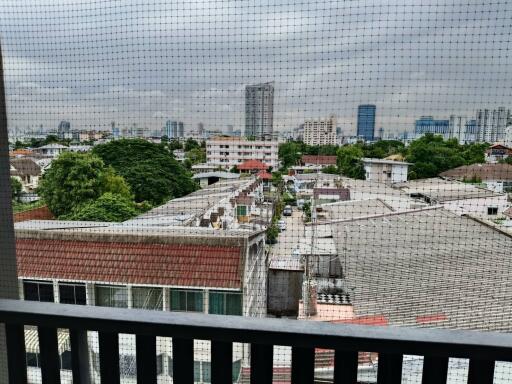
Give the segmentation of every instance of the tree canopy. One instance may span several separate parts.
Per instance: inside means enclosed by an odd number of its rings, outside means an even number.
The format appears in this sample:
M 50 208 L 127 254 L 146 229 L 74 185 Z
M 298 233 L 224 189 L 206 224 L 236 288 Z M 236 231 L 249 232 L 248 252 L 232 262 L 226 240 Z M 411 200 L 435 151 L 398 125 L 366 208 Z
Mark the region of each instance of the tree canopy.
M 123 195 L 107 192 L 100 196 L 98 199 L 90 200 L 83 204 L 78 206 L 69 214 L 60 217 L 61 219 L 72 220 L 97 221 L 120 222 L 127 220 L 135 216 L 139 213 L 135 203 L 129 198 Z
M 340 147 L 337 152 L 337 162 L 338 170 L 344 175 L 348 177 L 359 179 L 364 179 L 365 175 L 364 167 L 361 160 L 364 154 L 363 149 L 358 145 L 345 145 L 347 146 Z
M 20 181 L 16 178 L 12 177 L 10 177 L 11 191 L 11 196 L 12 200 L 18 200 L 20 195 L 22 191 L 22 185 Z
M 58 217 L 63 215 L 70 214 L 76 207 L 98 198 L 105 193 L 113 193 L 131 199 L 131 193 L 129 187 L 122 177 L 116 174 L 113 168 L 106 166 L 100 158 L 90 153 L 81 153 L 65 152 L 52 162 L 50 167 L 43 176 L 38 189 L 38 194 L 44 199 L 52 213 Z
M 197 184 L 192 180 L 191 175 L 178 161 L 174 159 L 168 148 L 164 145 L 151 143 L 141 139 L 121 139 L 94 147 L 93 153 L 101 158 L 107 166 L 113 167 L 118 174 L 124 177 L 134 195 L 136 202 L 147 201 L 153 205 L 159 205 L 172 198 L 180 197 L 197 189 Z

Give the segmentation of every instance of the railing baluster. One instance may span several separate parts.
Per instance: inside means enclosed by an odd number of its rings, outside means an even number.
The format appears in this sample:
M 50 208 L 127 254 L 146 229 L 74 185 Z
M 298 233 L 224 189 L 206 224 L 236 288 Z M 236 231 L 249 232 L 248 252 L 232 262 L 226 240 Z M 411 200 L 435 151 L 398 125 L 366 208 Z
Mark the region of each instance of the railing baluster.
M 87 331 L 76 329 L 70 329 L 70 338 L 72 362 L 73 384 L 90 384 L 90 376 L 88 344 L 87 335 Z
M 357 384 L 358 355 L 358 351 L 347 351 L 335 350 L 334 373 L 334 384 Z
M 424 359 L 422 373 L 422 384 L 441 384 L 446 383 L 447 379 L 448 367 L 448 363 L 449 359 L 446 357 L 429 356 L 425 356 Z
M 156 384 L 157 380 L 156 359 L 156 336 L 136 335 L 136 349 L 137 371 L 137 384 Z
M 19 324 L 5 324 L 8 370 L 9 384 L 27 384 L 26 352 L 25 349 L 24 330 L 24 326 Z
M 250 380 L 251 384 L 271 384 L 273 377 L 273 345 L 251 344 L 251 367 Z
M 99 340 L 100 375 L 102 383 L 116 384 L 120 384 L 119 350 L 119 337 L 117 333 L 107 332 L 98 332 Z
M 227 342 L 215 341 L 211 341 L 211 374 L 212 384 L 224 384 L 232 382 L 232 343 Z
M 377 384 L 400 384 L 402 376 L 402 355 L 391 354 L 383 353 L 379 353 L 378 364 L 378 371 Z
M 468 384 L 492 384 L 494 375 L 495 366 L 495 362 L 491 360 L 483 360 L 471 359 L 469 364 L 468 379 Z
M 172 341 L 173 345 L 173 381 L 177 384 L 193 384 L 194 380 L 194 360 L 193 339 L 184 339 L 173 337 Z
M 41 371 L 42 384 L 56 384 L 60 383 L 60 361 L 58 347 L 57 329 L 55 328 L 39 326 L 38 329 L 39 347 L 40 351 Z
M 308 384 L 314 382 L 314 362 L 315 352 L 314 348 L 292 347 L 292 371 L 291 375 L 292 379 L 292 384 Z

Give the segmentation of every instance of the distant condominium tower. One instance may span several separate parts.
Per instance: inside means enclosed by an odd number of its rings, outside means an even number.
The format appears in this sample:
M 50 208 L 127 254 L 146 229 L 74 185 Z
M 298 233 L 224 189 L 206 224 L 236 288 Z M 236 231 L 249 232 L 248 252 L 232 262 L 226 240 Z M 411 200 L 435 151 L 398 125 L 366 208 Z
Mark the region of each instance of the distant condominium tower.
M 179 137 L 178 136 L 178 122 L 176 121 L 167 120 L 166 123 L 166 125 L 164 131 L 164 135 L 168 137 L 170 139 Z
M 328 145 L 326 144 L 336 145 L 337 141 L 336 140 L 337 137 L 336 132 L 336 120 L 335 116 L 331 116 L 326 119 L 306 120 L 304 124 L 304 134 L 303 139 L 305 144 L 312 145 Z
M 71 138 L 71 126 L 69 121 L 64 121 L 64 120 L 59 123 L 57 132 L 59 139 L 67 139 Z
M 252 137 L 263 140 L 271 140 L 273 135 L 273 114 L 274 92 L 274 83 L 272 82 L 247 86 L 246 85 L 245 96 L 245 135 L 248 137 Z
M 185 136 L 184 133 L 184 123 L 180 121 L 179 123 L 178 121 L 178 135 L 181 139 L 182 138 Z
M 483 142 L 493 143 L 504 140 L 505 135 L 505 130 L 510 113 L 510 109 L 508 112 L 504 107 L 500 107 L 494 110 L 482 109 L 477 110 L 476 117 L 476 121 L 478 129 L 478 141 Z
M 357 136 L 362 138 L 366 141 L 370 141 L 374 140 L 375 123 L 376 109 L 376 105 L 359 105 L 358 108 L 357 131 Z

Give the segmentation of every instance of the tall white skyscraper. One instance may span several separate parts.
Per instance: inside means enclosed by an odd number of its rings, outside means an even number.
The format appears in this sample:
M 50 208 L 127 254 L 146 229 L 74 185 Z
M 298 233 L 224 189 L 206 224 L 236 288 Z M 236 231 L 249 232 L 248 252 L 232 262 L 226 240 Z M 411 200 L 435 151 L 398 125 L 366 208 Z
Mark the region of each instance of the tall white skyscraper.
M 477 110 L 476 119 L 478 130 L 478 137 L 480 142 L 494 143 L 503 140 L 505 135 L 505 129 L 507 125 L 507 120 L 511 110 L 506 111 L 505 107 L 500 107 L 494 110 L 484 109 Z
M 336 145 L 336 116 L 331 116 L 326 119 L 309 120 L 305 121 L 304 126 L 304 134 L 303 139 L 305 144 L 312 145 Z
M 248 137 L 252 137 L 263 140 L 271 140 L 273 136 L 273 112 L 274 90 L 274 83 L 272 82 L 247 86 L 246 85 L 245 100 L 245 135 Z

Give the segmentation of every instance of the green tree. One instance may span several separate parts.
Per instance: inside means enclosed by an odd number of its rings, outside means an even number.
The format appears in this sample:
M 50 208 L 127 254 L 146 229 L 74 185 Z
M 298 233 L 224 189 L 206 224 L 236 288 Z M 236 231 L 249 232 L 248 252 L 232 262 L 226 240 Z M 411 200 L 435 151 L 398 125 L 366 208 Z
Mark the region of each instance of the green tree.
M 19 198 L 22 191 L 22 186 L 21 182 L 17 179 L 13 177 L 10 177 L 11 189 L 11 194 L 12 200 L 18 201 Z
M 136 206 L 132 200 L 125 196 L 108 192 L 102 195 L 97 199 L 89 201 L 75 208 L 71 214 L 62 216 L 61 219 L 72 220 L 121 222 L 132 218 L 138 214 Z
M 322 169 L 322 173 L 329 174 L 339 174 L 339 172 L 337 166 L 333 165 L 328 165 L 330 166 L 325 167 Z
M 184 146 L 185 153 L 186 152 L 188 152 L 194 149 L 196 149 L 200 148 L 200 144 L 195 140 L 191 138 L 188 138 L 185 143 Z
M 159 205 L 172 198 L 180 197 L 197 189 L 197 184 L 192 180 L 190 172 L 174 158 L 165 145 L 151 143 L 141 139 L 122 139 L 95 146 L 92 152 L 103 160 L 105 164 L 114 168 L 117 173 L 125 179 L 134 195 L 136 202 L 147 201 L 153 205 Z
M 278 171 L 274 171 L 276 172 L 272 172 L 272 177 L 271 181 L 274 186 L 277 187 L 281 186 L 281 185 L 283 181 L 282 173 Z
M 405 152 L 405 147 L 403 143 L 399 141 L 395 140 L 381 140 L 374 143 L 368 144 L 370 145 L 365 145 L 363 149 L 364 153 L 364 157 L 374 158 L 378 158 L 382 159 L 389 156 L 397 154 L 401 154 Z
M 168 144 L 170 150 L 173 151 L 179 149 L 183 149 L 183 145 L 181 144 L 179 140 L 175 139 L 172 139 Z
M 198 147 L 192 149 L 185 154 L 186 158 L 189 159 L 192 165 L 206 162 L 206 154 L 205 152 L 202 148 Z
M 283 171 L 284 169 L 285 171 L 288 167 L 293 166 L 298 164 L 307 146 L 301 142 L 291 141 L 289 142 L 283 143 L 279 145 L 278 153 L 279 159 L 281 162 Z
M 98 198 L 103 194 L 109 192 L 119 194 L 128 198 L 131 197 L 129 188 L 122 178 L 115 174 L 114 170 L 106 166 L 100 158 L 90 153 L 82 153 L 64 152 L 53 162 L 42 178 L 38 190 L 39 195 L 45 200 L 49 208 L 57 217 L 71 213 L 75 208 L 90 201 Z
M 339 148 L 337 152 L 337 162 L 338 170 L 345 176 L 357 179 L 365 179 L 365 173 L 363 164 L 361 160 L 364 154 L 363 150 L 359 144 L 353 145 L 347 145 Z
M 467 154 L 468 158 L 464 158 L 463 147 L 459 145 L 456 139 L 443 140 L 442 136 L 430 134 L 427 134 L 422 137 L 412 142 L 407 149 L 406 161 L 413 163 L 409 176 L 410 179 L 436 177 L 442 172 L 462 165 L 472 163 L 479 158 L 475 154 L 475 149 L 468 150 Z

